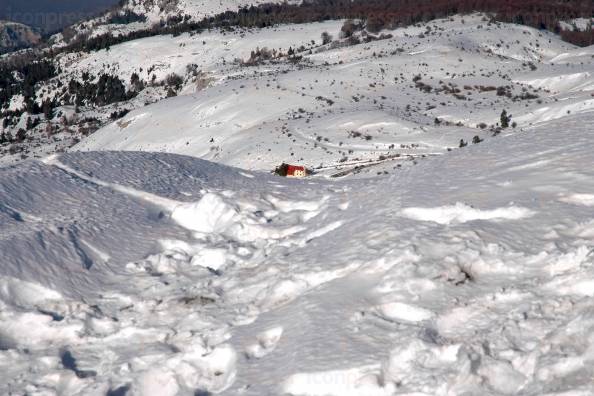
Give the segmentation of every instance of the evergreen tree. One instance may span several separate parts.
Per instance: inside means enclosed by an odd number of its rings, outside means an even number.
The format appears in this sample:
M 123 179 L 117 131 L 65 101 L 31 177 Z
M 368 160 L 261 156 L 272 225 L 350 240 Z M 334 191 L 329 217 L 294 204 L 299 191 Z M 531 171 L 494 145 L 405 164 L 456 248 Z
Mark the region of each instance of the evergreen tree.
M 170 86 L 167 91 L 167 95 L 168 99 L 169 97 L 173 97 L 177 96 L 177 94 Z
M 500 123 L 502 128 L 504 128 L 504 129 L 509 127 L 509 123 L 510 117 L 509 118 L 505 109 L 504 109 L 501 114 L 500 119 Z
M 130 83 L 132 87 L 133 90 L 137 92 L 142 91 L 144 88 L 144 84 L 137 73 L 135 71 L 131 76 Z
M 26 138 L 26 132 L 24 129 L 20 128 L 17 132 L 16 134 L 16 138 L 18 142 L 23 142 Z
M 325 45 L 331 43 L 333 39 L 331 35 L 327 32 L 326 31 L 321 34 L 322 43 Z
M 54 115 L 54 103 L 48 99 L 45 99 L 42 104 L 42 110 L 46 120 L 50 120 L 53 119 Z

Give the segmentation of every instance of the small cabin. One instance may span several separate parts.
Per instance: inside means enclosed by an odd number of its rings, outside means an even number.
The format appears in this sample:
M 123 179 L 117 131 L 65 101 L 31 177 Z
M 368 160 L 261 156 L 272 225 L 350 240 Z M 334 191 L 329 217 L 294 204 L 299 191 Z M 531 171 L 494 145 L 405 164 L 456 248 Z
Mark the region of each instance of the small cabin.
M 307 176 L 306 175 L 306 171 L 305 167 L 301 166 L 299 166 L 289 165 L 287 171 L 287 177 L 295 177 L 299 178 Z
M 307 170 L 304 166 L 292 165 L 287 164 L 283 163 L 283 164 L 276 168 L 274 173 L 280 176 L 288 177 L 301 178 L 307 176 Z

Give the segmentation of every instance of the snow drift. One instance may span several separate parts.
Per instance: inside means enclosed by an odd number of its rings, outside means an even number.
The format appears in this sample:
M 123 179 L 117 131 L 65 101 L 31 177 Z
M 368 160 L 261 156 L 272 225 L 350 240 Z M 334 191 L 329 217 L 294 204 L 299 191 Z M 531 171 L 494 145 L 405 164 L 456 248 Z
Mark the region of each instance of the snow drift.
M 389 176 L 340 181 L 290 180 L 240 170 L 189 157 L 161 153 L 111 152 L 70 153 L 0 170 L 0 393 L 129 395 L 219 394 L 359 395 L 420 394 L 589 394 L 594 373 L 593 266 L 594 233 L 591 203 L 594 190 L 592 159 L 591 119 L 583 115 L 535 129 L 432 158 Z

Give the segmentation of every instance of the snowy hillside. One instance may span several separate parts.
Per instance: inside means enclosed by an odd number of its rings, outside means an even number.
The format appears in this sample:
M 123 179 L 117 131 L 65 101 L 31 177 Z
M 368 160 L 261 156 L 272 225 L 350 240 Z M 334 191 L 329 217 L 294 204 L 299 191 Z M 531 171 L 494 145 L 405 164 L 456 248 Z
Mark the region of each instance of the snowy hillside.
M 328 175 L 339 175 L 387 160 L 396 167 L 493 137 L 501 133 L 513 133 L 547 121 L 593 110 L 594 48 L 579 48 L 562 41 L 554 34 L 519 25 L 493 22 L 483 13 L 443 19 L 371 34 L 360 25 L 351 38 L 344 35 L 345 21 L 281 25 L 259 29 L 214 29 L 175 35 L 158 35 L 128 41 L 99 50 L 65 52 L 54 57 L 56 75 L 36 85 L 37 111 L 25 111 L 34 106 L 18 93 L 8 99 L 7 110 L 0 135 L 0 166 L 65 150 L 79 142 L 75 150 L 134 150 L 170 152 L 189 155 L 247 169 L 269 171 L 282 162 L 298 162 Z M 503 110 L 510 128 L 501 128 Z
M 257 6 L 263 4 L 271 4 L 284 2 L 279 0 L 128 0 L 120 7 L 101 16 L 74 26 L 73 30 L 80 34 L 87 34 L 92 37 L 108 33 L 116 35 L 125 34 L 147 28 L 171 18 L 179 18 L 188 21 L 199 21 L 206 17 L 211 17 L 229 11 L 236 11 L 242 7 Z M 114 16 L 129 14 L 140 17 L 141 20 L 129 23 L 113 23 Z M 56 44 L 60 45 L 63 35 L 59 34 L 54 37 Z M 288 0 L 287 4 L 299 4 L 302 0 Z
M 262 4 L 268 4 L 284 2 L 280 0 L 170 0 L 166 1 L 160 0 L 133 0 L 128 2 L 122 9 L 129 9 L 139 14 L 146 15 L 151 23 L 158 22 L 162 18 L 166 19 L 168 16 L 180 14 L 184 15 L 188 15 L 194 20 L 199 20 L 206 16 L 211 16 L 222 13 L 226 11 L 235 11 L 242 7 L 255 6 Z M 287 3 L 299 4 L 300 0 L 288 0 Z
M 384 39 L 356 45 L 320 44 L 320 34 L 326 32 L 338 40 L 341 22 L 332 22 L 284 26 L 279 28 L 237 33 L 207 33 L 189 36 L 151 38 L 131 41 L 68 63 L 74 71 L 108 69 L 127 78 L 143 64 L 143 79 L 154 73 L 158 81 L 173 72 L 182 73 L 185 65 L 194 62 L 203 75 L 196 83 L 189 81 L 178 96 L 132 112 L 81 142 L 74 150 L 127 150 L 162 151 L 190 155 L 248 169 L 270 170 L 283 161 L 301 162 L 313 168 L 346 168 L 386 158 L 410 158 L 442 153 L 459 146 L 461 139 L 465 142 L 488 139 L 500 132 L 501 113 L 505 110 L 509 117 L 510 130 L 518 131 L 539 123 L 594 109 L 594 49 L 579 49 L 563 42 L 555 35 L 516 25 L 487 23 L 481 14 L 434 21 L 427 24 L 383 32 Z M 265 47 L 285 52 L 303 44 L 300 63 L 270 62 L 254 66 L 239 65 L 234 59 L 247 60 L 254 49 Z M 202 83 L 206 75 L 211 82 L 206 89 Z
M 161 396 L 298 396 L 479 395 L 578 396 L 594 394 L 594 89 L 594 47 L 576 47 L 560 38 L 585 46 L 591 34 L 588 12 L 565 6 L 562 16 L 542 1 L 548 31 L 496 20 L 520 21 L 529 7 L 514 0 L 503 16 L 485 12 L 454 16 L 446 1 L 424 10 L 405 0 L 381 2 L 322 2 L 249 9 L 237 14 L 218 14 L 263 0 L 131 0 L 103 16 L 66 29 L 49 48 L 5 57 L 0 64 L 0 395 Z M 274 176 L 271 171 L 283 162 L 305 166 L 313 172 L 302 180 Z M 552 34 L 561 18 L 573 30 Z M 453 16 L 415 24 L 431 13 Z M 381 21 L 376 12 L 383 6 L 393 12 Z M 364 20 L 338 20 L 360 14 Z
M 162 153 L 107 152 L 71 153 L 0 169 L 0 316 L 0 394 L 119 395 L 390 395 L 395 394 L 438 395 L 484 394 L 495 395 L 591 395 L 594 372 L 593 306 L 594 190 L 592 115 L 578 115 L 432 158 L 388 177 L 329 182 L 321 180 L 294 181 L 231 168 L 198 159 Z

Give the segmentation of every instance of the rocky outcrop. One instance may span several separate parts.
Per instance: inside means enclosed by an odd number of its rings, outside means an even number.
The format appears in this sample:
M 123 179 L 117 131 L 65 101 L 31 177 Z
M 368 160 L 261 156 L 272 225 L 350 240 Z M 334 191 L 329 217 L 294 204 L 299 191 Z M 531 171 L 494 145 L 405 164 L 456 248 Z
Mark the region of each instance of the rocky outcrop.
M 10 52 L 15 50 L 32 46 L 38 44 L 41 39 L 41 35 L 33 29 L 28 26 L 19 23 L 4 21 L 0 21 L 0 54 Z

